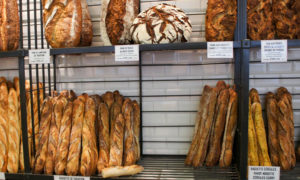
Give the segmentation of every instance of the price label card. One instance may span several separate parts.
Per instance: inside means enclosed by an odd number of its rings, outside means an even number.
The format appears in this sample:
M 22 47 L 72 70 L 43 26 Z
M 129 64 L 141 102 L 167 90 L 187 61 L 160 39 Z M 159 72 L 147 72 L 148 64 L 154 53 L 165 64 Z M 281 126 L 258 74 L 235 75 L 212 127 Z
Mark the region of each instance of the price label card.
M 50 49 L 39 49 L 35 50 L 29 50 L 29 64 L 49 64 L 50 62 Z
M 5 180 L 5 173 L 2 173 L 1 171 L 0 176 L 0 180 Z
M 139 61 L 139 45 L 117 45 L 119 46 L 115 46 L 115 61 Z
M 248 179 L 251 180 L 280 180 L 280 167 L 268 166 L 249 166 L 248 175 Z
M 90 177 L 85 177 L 81 176 L 83 177 L 79 176 L 68 176 L 54 175 L 54 180 L 90 180 Z
M 222 41 L 220 42 L 207 42 L 207 57 L 210 58 L 233 58 L 233 42 L 231 41 Z
M 287 62 L 287 40 L 262 40 L 261 43 L 261 62 Z

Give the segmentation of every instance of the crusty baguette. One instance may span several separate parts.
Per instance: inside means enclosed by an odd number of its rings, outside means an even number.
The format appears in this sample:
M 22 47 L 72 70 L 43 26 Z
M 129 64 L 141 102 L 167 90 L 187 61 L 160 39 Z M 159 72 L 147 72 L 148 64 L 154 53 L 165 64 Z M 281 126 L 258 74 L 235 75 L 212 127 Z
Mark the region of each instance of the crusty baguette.
M 233 151 L 233 147 L 235 134 L 237 126 L 237 122 L 238 102 L 238 98 L 237 94 L 233 89 L 229 89 L 230 99 L 229 97 L 228 107 L 226 115 L 226 120 L 225 131 L 224 131 L 222 147 L 219 164 L 221 168 L 222 167 L 229 167 L 232 161 Z
M 26 105 L 27 119 L 27 123 L 28 141 L 28 146 L 30 165 L 31 169 L 35 168 L 34 167 L 34 161 L 35 155 L 33 149 L 33 131 L 32 118 L 32 114 L 31 109 L 32 111 L 31 104 L 30 86 L 30 82 L 27 80 L 25 81 L 26 99 Z M 22 162 L 23 164 L 25 163 L 23 162 Z
M 87 0 L 81 0 L 82 14 L 82 28 L 80 42 L 80 46 L 90 46 L 92 42 L 93 34 L 93 28 L 91 18 L 89 13 L 88 8 Z
M 110 149 L 110 145 L 109 128 L 110 130 L 109 123 L 109 111 L 107 105 L 104 103 L 100 103 L 98 110 L 99 130 L 98 129 L 99 139 L 99 157 L 97 165 L 98 173 L 102 173 L 102 169 L 107 168 L 109 163 Z
M 103 169 L 102 173 L 102 177 L 105 178 L 115 177 L 122 176 L 131 176 L 139 173 L 143 171 L 145 169 L 141 166 L 137 165 L 133 165 L 131 166 L 121 166 L 111 167 Z
M 258 102 L 253 102 L 251 106 L 253 121 L 254 119 L 254 124 L 257 136 L 258 150 L 258 154 L 260 165 L 261 166 L 271 166 L 271 162 L 269 157 L 268 150 L 266 135 L 263 117 L 262 116 L 262 111 L 261 104 Z
M 93 99 L 89 97 L 86 101 L 85 106 L 85 111 L 82 130 L 82 150 L 81 157 L 80 170 L 80 174 L 84 176 L 90 176 L 94 174 L 95 173 L 98 156 L 96 141 L 95 127 L 96 112 L 95 103 Z
M 8 136 L 8 162 L 7 169 L 9 173 L 17 173 L 19 169 L 19 162 L 20 138 L 21 132 L 18 107 L 18 99 L 16 90 L 14 88 L 10 88 L 8 98 L 8 125 L 9 129 Z
M 6 84 L 6 80 L 7 81 L 5 77 L 1 76 L 0 79 L 0 83 L 5 82 Z
M 256 103 L 254 102 L 260 103 L 260 100 L 258 92 L 256 89 L 252 88 L 249 93 L 249 95 L 251 100 L 251 104 Z
M 249 104 L 248 121 L 248 166 L 259 166 L 258 149 L 257 141 L 257 137 L 255 129 L 254 122 L 252 115 L 251 100 L 250 96 L 249 99 Z
M 45 164 L 48 146 L 49 135 L 50 131 L 50 124 L 53 114 L 53 108 L 52 99 L 53 98 L 49 97 L 43 102 L 41 114 L 41 119 L 39 133 L 39 142 L 37 150 L 36 148 L 35 164 L 34 169 L 34 173 L 42 173 Z
M 122 112 L 124 115 L 125 109 L 125 107 L 128 102 L 131 102 L 131 99 L 129 98 L 125 98 L 122 105 Z
M 64 90 L 60 92 L 60 95 L 65 97 L 66 98 L 71 101 L 74 101 L 76 98 L 76 93 L 72 90 Z
M 113 133 L 112 129 L 114 128 L 116 119 L 119 113 L 123 113 L 121 112 L 121 108 L 122 108 L 118 103 L 114 102 L 111 107 L 110 110 L 110 141 L 112 141 L 112 136 L 113 138 L 112 133 Z
M 134 122 L 133 107 L 132 102 L 130 102 L 126 104 L 125 108 L 124 117 L 125 121 L 124 138 L 124 152 L 123 163 L 125 166 L 129 166 L 135 164 L 136 160 L 135 144 L 134 131 L 134 125 L 133 127 Z
M 95 104 L 96 117 L 95 118 L 95 126 L 94 124 L 96 136 L 96 141 L 97 149 L 99 149 L 99 124 L 98 114 L 99 106 L 102 101 L 101 97 L 100 96 L 96 94 L 97 95 L 91 95 L 90 97 L 94 100 Z
M 9 127 L 7 124 L 8 124 L 8 115 L 7 111 L 8 107 L 8 91 L 6 83 L 7 82 L 3 80 L 0 84 L 0 171 L 2 172 L 6 172 L 7 168 L 7 164 L 8 146 L 8 139 L 7 134 Z
M 120 94 L 118 90 L 117 90 L 113 92 L 114 98 L 114 102 L 117 102 L 121 107 L 123 105 L 123 101 L 124 99 L 122 95 Z
M 34 126 L 34 130 L 35 144 L 35 149 L 39 148 L 38 147 L 39 141 L 39 133 L 38 135 L 39 129 L 39 123 L 38 108 L 39 108 L 38 105 L 38 101 L 39 99 L 37 90 L 37 86 L 35 85 L 33 85 L 32 90 L 33 109 Z M 41 103 L 40 104 L 41 106 Z
M 292 160 L 291 151 L 292 153 L 291 146 L 292 148 L 291 143 L 290 137 L 291 137 L 290 127 L 288 122 L 289 120 L 288 121 L 289 106 L 283 101 L 285 100 L 279 100 L 279 101 L 277 104 L 279 108 L 278 119 L 277 129 L 278 133 L 279 151 L 279 163 L 281 167 L 281 169 L 286 170 L 290 170 L 292 167 Z
M 109 166 L 120 166 L 122 165 L 123 155 L 123 148 L 124 126 L 125 124 L 123 115 L 120 113 L 117 117 L 116 119 L 115 126 L 112 130 L 113 131 L 112 135 L 113 137 L 111 142 L 110 143 L 110 151 Z
M 273 166 L 278 166 L 279 164 L 279 157 L 278 150 L 279 146 L 278 141 L 277 127 L 278 119 L 278 111 L 277 102 L 275 96 L 272 92 L 268 92 L 266 98 L 266 110 L 268 122 L 268 145 L 270 153 L 270 159 L 272 163 Z
M 206 166 L 210 167 L 213 166 L 217 164 L 220 158 L 221 151 L 222 139 L 223 134 L 226 121 L 226 114 L 228 106 L 229 94 L 229 93 L 228 89 L 225 89 L 221 91 L 219 96 L 218 97 L 215 112 L 214 124 L 213 124 L 209 142 L 209 150 L 206 159 Z
M 114 101 L 114 97 L 112 92 L 109 91 L 104 94 L 102 96 L 103 101 L 106 103 L 110 111 L 110 109 Z
M 46 161 L 45 168 L 44 170 L 45 174 L 49 174 L 49 175 L 53 174 L 54 169 L 55 165 L 55 160 L 56 152 L 58 147 L 58 143 L 60 130 L 62 117 L 63 117 L 64 109 L 68 101 L 64 96 L 61 96 L 56 99 L 57 98 L 53 98 L 53 116 L 51 120 L 50 127 L 50 131 L 48 143 L 48 148 Z
M 55 160 L 55 173 L 60 175 L 64 174 L 67 163 L 67 159 L 69 150 L 70 139 L 72 120 L 73 103 L 72 101 L 68 101 L 63 111 L 63 116 L 61 120 L 61 125 L 60 129 L 58 142 Z
M 200 127 L 202 116 L 207 113 L 207 110 L 210 98 L 210 95 L 212 91 L 212 89 L 211 87 L 206 85 L 207 86 L 204 86 L 201 99 L 199 104 L 198 111 L 195 122 L 195 128 L 192 142 L 189 149 L 185 162 L 186 165 L 191 165 L 195 154 L 196 154 L 197 150 L 199 146 L 199 139 L 197 135 Z
M 135 99 L 132 103 L 133 103 L 133 108 L 134 124 L 133 122 L 134 130 L 135 146 L 136 158 L 136 160 L 137 162 L 140 158 L 140 153 L 141 155 L 140 148 L 140 142 L 139 144 L 140 138 L 140 109 L 139 105 Z
M 202 166 L 205 160 L 208 148 L 209 139 L 214 116 L 215 112 L 215 107 L 217 99 L 218 89 L 216 86 L 215 88 L 213 88 L 209 98 L 209 102 L 207 106 L 208 106 L 206 111 L 207 112 L 202 114 L 201 122 L 199 130 L 197 135 L 199 139 L 199 146 L 196 151 L 196 153 L 193 159 L 193 163 L 192 163 L 194 167 Z
M 79 168 L 79 163 L 81 147 L 81 143 L 82 131 L 84 115 L 84 103 L 80 97 L 78 97 L 73 103 L 72 123 L 72 127 L 70 136 L 70 140 L 69 151 L 67 160 L 66 173 L 68 175 L 77 175 Z

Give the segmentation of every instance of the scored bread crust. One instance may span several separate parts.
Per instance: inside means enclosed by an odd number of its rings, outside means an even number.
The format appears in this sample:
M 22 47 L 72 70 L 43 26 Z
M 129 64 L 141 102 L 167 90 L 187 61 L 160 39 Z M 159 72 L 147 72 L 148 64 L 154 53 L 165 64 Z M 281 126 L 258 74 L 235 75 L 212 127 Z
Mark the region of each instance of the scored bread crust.
M 8 108 L 8 91 L 6 83 L 6 81 L 2 81 L 0 84 L 0 148 L 1 146 L 0 153 L 0 171 L 2 172 L 6 172 L 7 168 L 7 164 L 8 146 L 8 138 L 7 134 L 9 127 L 8 125 L 7 127 L 8 121 L 9 123 L 7 110 Z

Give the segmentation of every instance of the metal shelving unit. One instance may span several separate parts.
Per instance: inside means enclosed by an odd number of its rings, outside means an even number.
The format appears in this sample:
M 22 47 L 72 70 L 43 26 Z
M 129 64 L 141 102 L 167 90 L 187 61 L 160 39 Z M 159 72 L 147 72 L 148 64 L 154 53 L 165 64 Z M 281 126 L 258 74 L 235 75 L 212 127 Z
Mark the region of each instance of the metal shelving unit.
M 251 41 L 247 40 L 247 15 L 246 11 L 247 7 L 247 2 L 242 0 L 238 0 L 238 20 L 235 34 L 234 49 L 234 80 L 239 97 L 239 118 L 234 150 L 235 157 L 233 166 L 229 168 L 223 169 L 217 167 L 211 168 L 193 168 L 184 166 L 184 156 L 144 156 L 139 163 L 145 167 L 145 171 L 138 175 L 133 177 L 123 177 L 118 179 L 219 179 L 246 179 L 247 175 L 248 115 L 249 66 L 250 48 L 260 48 L 260 41 Z M 44 93 L 49 96 L 52 90 L 56 90 L 57 83 L 69 83 L 63 81 L 57 82 L 56 72 L 57 68 L 56 56 L 66 54 L 107 53 L 114 53 L 114 46 L 100 46 L 72 48 L 54 49 L 49 50 L 53 58 L 52 64 L 34 65 L 30 65 L 26 66 L 25 59 L 28 55 L 28 50 L 23 48 L 23 28 L 21 23 L 20 40 L 20 50 L 9 52 L 0 52 L 0 58 L 13 57 L 17 57 L 19 65 L 20 90 L 22 121 L 22 130 L 25 166 L 25 173 L 15 174 L 10 174 L 6 173 L 6 179 L 46 179 L 53 180 L 53 176 L 41 175 L 32 174 L 29 165 L 27 127 L 26 119 L 25 72 L 27 67 L 29 71 L 29 78 L 31 82 L 30 89 L 32 93 L 33 70 L 36 70 L 35 78 L 35 83 L 42 82 L 44 86 Z M 193 42 L 191 43 L 168 44 L 150 45 L 140 45 L 140 54 L 147 51 L 162 51 L 207 49 L 207 42 Z M 33 46 L 29 40 L 27 45 L 29 49 L 45 48 L 50 47 L 44 43 L 43 31 L 41 27 L 41 37 L 37 37 L 37 27 L 38 23 L 42 24 L 42 21 L 37 22 L 37 12 L 42 16 L 42 11 L 36 5 L 36 0 L 34 0 L 34 14 L 33 21 L 35 36 L 31 37 L 31 32 L 30 27 L 32 23 L 30 20 L 30 10 L 27 10 L 27 25 L 28 37 L 35 40 Z M 127 65 L 139 67 L 139 75 L 138 80 L 133 80 L 139 84 L 139 93 L 136 97 L 139 99 L 142 108 L 143 98 L 150 97 L 147 95 L 143 95 L 143 82 L 148 81 L 143 79 L 143 68 L 149 66 L 155 66 L 155 65 L 144 64 L 141 60 L 137 65 Z M 300 164 L 298 164 L 294 171 L 282 172 L 282 179 L 295 179 L 300 177 Z M 288 47 L 300 47 L 300 40 L 288 40 Z M 22 8 L 25 3 L 29 8 L 30 0 L 19 0 L 19 11 L 23 12 Z M 199 96 L 202 94 L 177 94 L 172 96 Z M 141 107 L 141 122 L 143 121 L 143 113 L 151 111 L 144 111 Z M 159 64 L 167 66 L 176 66 L 176 64 Z M 21 14 L 20 12 L 20 22 L 25 22 Z M 99 179 L 100 177 L 95 176 L 90 179 Z M 195 80 L 210 80 L 208 79 L 200 78 Z M 41 41 L 41 47 L 38 46 L 38 41 Z M 179 64 L 193 66 L 194 64 Z M 144 142 L 141 135 L 141 144 Z M 39 75 L 39 69 L 43 71 Z M 31 103 L 33 97 L 31 92 Z M 189 79 L 182 79 L 183 82 Z M 197 64 L 201 66 L 206 64 Z M 160 81 L 169 81 L 167 79 Z M 169 111 L 160 111 L 164 113 Z M 179 78 L 175 80 L 181 81 Z M 141 131 L 143 127 L 141 123 Z

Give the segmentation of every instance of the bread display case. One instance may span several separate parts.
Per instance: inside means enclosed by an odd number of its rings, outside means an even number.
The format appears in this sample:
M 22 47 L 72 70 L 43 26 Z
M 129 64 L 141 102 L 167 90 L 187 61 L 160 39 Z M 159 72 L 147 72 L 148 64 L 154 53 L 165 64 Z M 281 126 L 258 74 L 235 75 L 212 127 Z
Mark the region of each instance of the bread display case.
M 9 89 L 18 89 L 17 83 L 11 84 L 13 77 L 18 76 L 20 93 L 16 98 L 13 92 L 7 94 L 15 104 L 19 104 L 19 110 L 13 114 L 16 120 L 18 114 L 20 128 L 9 128 L 0 120 L 0 126 L 9 131 L 17 129 L 20 138 L 14 138 L 18 145 L 18 155 L 19 161 L 17 170 L 9 170 L 10 174 L 2 167 L 6 179 L 64 179 L 67 174 L 81 178 L 100 179 L 104 177 L 126 179 L 247 179 L 248 163 L 248 105 L 250 88 L 256 88 L 260 95 L 266 129 L 268 134 L 264 101 L 267 91 L 274 91 L 282 85 L 292 94 L 295 129 L 295 146 L 298 146 L 299 100 L 299 40 L 288 40 L 288 63 L 260 63 L 260 41 L 247 40 L 247 2 L 238 0 L 234 1 L 209 0 L 210 11 L 206 11 L 208 0 L 167 1 L 137 0 L 120 1 L 104 0 L 106 7 L 102 7 L 102 0 L 68 0 L 64 1 L 36 0 L 18 0 L 20 25 L 20 34 L 19 49 L 0 53 L 0 77 L 6 77 L 5 85 Z M 206 26 L 218 27 L 210 30 L 210 39 L 225 40 L 233 40 L 233 58 L 221 59 L 212 59 L 207 57 Z M 115 47 L 109 44 L 129 44 L 135 42 L 145 42 L 149 44 L 139 44 L 139 61 L 115 61 Z M 192 143 L 196 145 L 195 151 L 200 152 L 198 136 L 205 134 L 204 147 L 201 163 L 188 164 L 186 159 Z M 51 63 L 29 64 L 30 49 L 50 49 Z M 205 102 L 205 88 L 217 89 L 224 82 L 211 107 L 204 110 L 202 102 Z M 281 179 L 296 179 L 300 177 L 300 166 L 298 162 L 295 167 L 288 171 L 281 171 Z M 126 22 L 136 14 L 137 3 L 141 12 L 149 12 L 146 16 L 141 13 L 135 22 Z M 134 23 L 132 31 L 136 37 L 130 40 L 129 23 Z M 8 147 L 8 153 L 0 153 L 0 160 L 5 159 L 11 151 Z M 216 15 L 213 11 L 216 4 L 221 4 L 217 9 L 223 16 Z M 166 5 L 156 6 L 161 3 L 167 3 L 178 7 Z M 206 115 L 211 115 L 211 121 L 207 121 Z M 0 97 L 0 110 L 4 109 Z M 54 122 L 59 118 L 63 124 Z M 191 160 L 199 158 L 196 156 L 190 156 Z M 219 19 L 220 25 L 213 24 Z M 205 19 L 213 19 L 206 24 Z M 152 27 L 150 22 L 157 22 Z M 214 36 L 215 31 L 220 33 Z M 101 18 L 104 13 L 106 18 Z

